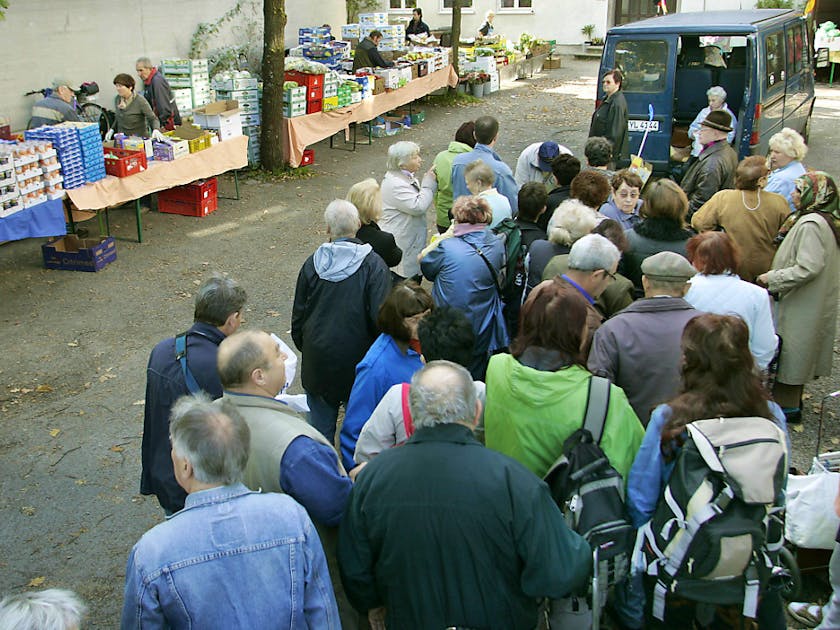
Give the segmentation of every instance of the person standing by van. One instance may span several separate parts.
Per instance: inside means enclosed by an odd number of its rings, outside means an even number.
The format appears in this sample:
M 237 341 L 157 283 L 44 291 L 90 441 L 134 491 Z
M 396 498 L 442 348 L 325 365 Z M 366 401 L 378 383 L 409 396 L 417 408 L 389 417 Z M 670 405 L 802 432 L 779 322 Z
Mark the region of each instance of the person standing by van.
M 598 107 L 592 117 L 589 133 L 589 137 L 598 136 L 605 137 L 612 142 L 614 159 L 618 168 L 626 167 L 629 163 L 628 109 L 626 100 L 621 90 L 623 75 L 617 68 L 607 72 L 602 79 L 602 86 L 605 94 L 605 98 Z
M 703 121 L 695 137 L 703 147 L 698 159 L 688 167 L 681 185 L 689 200 L 688 219 L 718 191 L 733 188 L 735 172 L 738 164 L 737 154 L 727 141 L 727 135 L 732 131 L 730 114 L 722 110 L 712 110 Z

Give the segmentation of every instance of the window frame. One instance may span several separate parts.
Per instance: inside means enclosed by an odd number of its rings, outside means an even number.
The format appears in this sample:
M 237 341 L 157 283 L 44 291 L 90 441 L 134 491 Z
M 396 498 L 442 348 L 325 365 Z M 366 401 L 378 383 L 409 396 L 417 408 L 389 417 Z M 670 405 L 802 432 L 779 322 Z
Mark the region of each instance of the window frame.
M 497 0 L 497 4 L 496 13 L 512 15 L 520 14 L 529 15 L 535 14 L 534 0 L 509 0 L 515 3 L 516 6 L 512 7 L 502 7 L 502 0 Z M 522 7 L 518 4 L 523 1 L 527 1 L 531 3 L 531 7 Z
M 395 0 L 401 4 L 401 8 L 391 8 L 390 5 L 394 0 L 388 0 L 388 8 L 386 12 L 391 13 L 398 15 L 408 15 L 412 14 L 414 8 L 416 8 L 418 0 Z M 405 7 L 406 3 L 413 1 L 415 6 L 413 7 Z
M 477 12 L 475 6 L 475 0 L 461 0 L 462 3 L 467 2 L 467 1 L 471 3 L 471 7 L 461 6 L 461 14 L 474 14 Z M 451 15 L 452 11 L 452 7 L 445 7 L 445 0 L 439 0 L 438 5 L 438 14 Z
M 622 91 L 635 94 L 650 94 L 654 95 L 663 94 L 667 91 L 668 63 L 669 42 L 665 39 L 633 39 L 629 34 L 626 38 L 616 42 L 614 52 L 615 66 L 622 69 L 624 80 L 622 84 Z M 662 59 L 659 77 L 656 82 L 657 89 L 649 90 L 631 89 L 635 84 L 635 75 L 641 71 L 632 71 L 627 68 L 624 59 L 619 59 L 619 49 L 629 50 L 628 44 L 636 45 L 641 44 L 663 46 L 664 50 L 662 56 L 648 56 L 644 58 Z M 640 84 L 644 87 L 644 81 Z
M 769 93 L 780 89 L 784 90 L 788 78 L 787 69 L 787 54 L 786 50 L 787 38 L 784 28 L 778 30 L 767 34 L 764 38 L 763 56 L 764 66 L 764 75 L 763 80 L 765 88 Z M 770 49 L 769 42 L 772 38 L 777 38 L 777 41 L 781 43 L 781 49 L 777 46 L 776 54 L 780 56 L 780 64 L 778 61 L 776 69 L 780 70 L 781 74 L 778 78 L 774 76 L 774 82 L 770 82 L 771 73 L 770 71 L 768 53 Z

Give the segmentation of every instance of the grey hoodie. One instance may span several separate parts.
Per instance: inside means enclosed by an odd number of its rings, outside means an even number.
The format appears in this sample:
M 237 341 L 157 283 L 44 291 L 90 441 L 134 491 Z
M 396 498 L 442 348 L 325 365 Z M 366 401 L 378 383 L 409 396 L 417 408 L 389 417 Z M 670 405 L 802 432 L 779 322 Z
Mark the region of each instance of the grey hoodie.
M 323 244 L 314 252 L 313 261 L 315 271 L 321 279 L 331 282 L 339 282 L 351 276 L 357 271 L 368 254 L 373 251 L 369 244 L 363 244 L 349 240 L 340 240 Z

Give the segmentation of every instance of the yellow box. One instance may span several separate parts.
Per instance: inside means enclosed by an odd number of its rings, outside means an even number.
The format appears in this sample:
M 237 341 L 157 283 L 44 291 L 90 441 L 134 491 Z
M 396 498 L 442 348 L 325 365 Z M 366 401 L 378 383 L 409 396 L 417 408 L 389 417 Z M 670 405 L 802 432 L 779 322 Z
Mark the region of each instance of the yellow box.
M 338 108 L 339 104 L 338 96 L 334 96 L 332 97 L 327 97 L 322 99 L 322 111 L 329 111 Z
M 182 140 L 187 141 L 190 153 L 194 153 L 211 147 L 211 134 L 205 130 L 191 125 L 186 124 L 177 127 L 172 131 L 166 132 L 165 135 Z

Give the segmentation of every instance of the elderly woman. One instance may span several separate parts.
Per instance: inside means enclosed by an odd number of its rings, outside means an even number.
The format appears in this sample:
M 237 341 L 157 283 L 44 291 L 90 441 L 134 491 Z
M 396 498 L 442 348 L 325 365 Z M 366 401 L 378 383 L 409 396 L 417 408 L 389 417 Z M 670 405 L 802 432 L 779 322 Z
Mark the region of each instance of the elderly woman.
M 741 161 L 736 169 L 734 190 L 722 190 L 716 193 L 692 216 L 691 224 L 694 229 L 700 232 L 723 229 L 740 252 L 740 265 L 734 270 L 742 279 L 752 282 L 756 277 L 769 269 L 775 252 L 774 238 L 789 215 L 788 204 L 782 196 L 762 189 L 767 180 L 768 169 L 764 157 L 750 156 Z
M 831 375 L 834 337 L 836 329 L 838 290 L 838 273 L 840 269 L 840 206 L 836 182 L 825 172 L 809 172 L 796 180 L 792 198 L 797 209 L 784 224 L 778 236 L 781 241 L 770 270 L 758 277 L 758 283 L 779 296 L 776 315 L 777 330 L 783 341 L 773 398 L 785 409 L 789 421 L 801 421 L 801 397 L 804 385 L 814 378 Z
M 697 135 L 702 123 L 711 111 L 722 110 L 729 114 L 731 118 L 731 125 L 732 130 L 727 134 L 727 141 L 731 144 L 735 137 L 737 125 L 737 119 L 735 115 L 729 108 L 726 102 L 727 95 L 725 89 L 719 86 L 714 86 L 708 89 L 706 93 L 709 105 L 701 110 L 689 127 L 687 134 L 693 141 L 691 155 L 697 157 L 703 148 L 700 142 Z
M 584 154 L 587 162 L 587 166 L 585 170 L 595 170 L 606 176 L 609 181 L 615 173 L 611 168 L 613 160 L 613 146 L 611 141 L 605 137 L 597 136 L 587 138 L 584 148 Z
M 419 321 L 434 308 L 431 295 L 415 283 L 409 281 L 395 286 L 380 307 L 377 319 L 377 325 L 381 333 L 357 366 L 354 383 L 347 403 L 345 416 L 340 435 L 341 457 L 347 471 L 355 467 L 354 452 L 361 429 L 389 388 L 395 384 L 410 381 L 413 374 L 422 367 L 417 331 Z
M 645 197 L 645 203 L 641 212 L 643 220 L 637 225 L 626 233 L 630 245 L 622 258 L 621 273 L 632 281 L 636 289 L 636 296 L 641 297 L 644 293 L 641 281 L 641 264 L 644 259 L 661 251 L 671 251 L 686 256 L 686 242 L 695 234 L 686 226 L 686 217 L 688 209 L 688 199 L 684 191 L 672 180 L 662 179 L 648 185 Z
M 482 160 L 478 159 L 467 165 L 464 171 L 464 175 L 467 187 L 471 194 L 479 197 L 487 201 L 491 209 L 492 217 L 489 226 L 491 230 L 505 219 L 513 217 L 509 200 L 504 195 L 500 194 L 494 186 L 495 180 L 495 175 L 492 169 Z
M 766 290 L 739 278 L 734 270 L 738 268 L 739 254 L 730 236 L 723 232 L 705 232 L 690 239 L 687 244 L 687 258 L 699 272 L 690 282 L 690 288 L 684 299 L 698 310 L 713 313 L 739 315 L 749 326 L 749 346 L 759 368 L 766 371 L 775 354 L 778 343 L 773 322 L 770 297 Z
M 427 252 L 420 263 L 423 275 L 434 283 L 432 294 L 437 306 L 450 306 L 461 309 L 471 321 L 476 337 L 476 344 L 469 369 L 475 379 L 483 381 L 489 355 L 508 345 L 508 335 L 504 321 L 503 308 L 498 281 L 500 271 L 504 265 L 504 242 L 487 227 L 491 217 L 491 210 L 485 199 L 464 196 L 457 199 L 453 206 L 454 223 L 452 236 L 439 241 L 436 247 Z
M 426 213 L 438 188 L 433 168 L 428 170 L 420 183 L 415 176 L 422 163 L 419 146 L 414 142 L 401 141 L 389 146 L 387 160 L 387 171 L 381 185 L 383 211 L 380 228 L 393 234 L 397 245 L 403 252 L 402 261 L 391 269 L 397 274 L 405 278 L 421 279 L 417 258 L 426 243 L 427 231 L 427 222 Z
M 488 37 L 493 35 L 494 28 L 493 21 L 494 23 L 495 14 L 492 10 L 488 10 L 485 14 L 485 18 L 484 21 L 478 30 L 478 34 L 479 38 L 484 37 Z
M 371 177 L 353 185 L 348 191 L 347 200 L 355 205 L 359 214 L 361 225 L 356 235 L 359 240 L 370 245 L 373 249 L 384 261 L 387 266 L 394 267 L 400 263 L 402 258 L 402 250 L 398 247 L 392 234 L 382 231 L 377 222 L 382 216 L 381 192 L 378 182 Z
M 589 132 L 589 136 L 602 136 L 606 138 L 612 143 L 614 156 L 618 166 L 623 167 L 629 164 L 630 156 L 629 152 L 628 113 L 626 100 L 621 90 L 624 75 L 617 68 L 607 72 L 602 79 L 602 86 L 605 97 L 592 116 Z
M 571 198 L 579 200 L 595 212 L 608 200 L 611 192 L 609 178 L 601 172 L 596 170 L 584 170 L 573 178 L 570 187 L 570 192 Z
M 117 94 L 115 98 L 115 116 L 114 132 L 145 137 L 157 131 L 159 136 L 160 124 L 150 105 L 143 95 L 135 93 L 135 81 L 133 77 L 127 74 L 122 73 L 115 76 L 113 81 Z
M 785 197 L 789 204 L 791 212 L 795 212 L 796 208 L 792 196 L 795 186 L 795 180 L 805 174 L 805 168 L 802 163 L 808 150 L 804 140 L 801 135 L 791 128 L 784 128 L 771 137 L 769 143 L 770 150 L 768 159 L 771 172 L 765 187 L 765 191 L 777 193 Z
M 611 180 L 612 193 L 610 197 L 600 208 L 600 213 L 606 217 L 616 221 L 626 230 L 633 228 L 642 220 L 638 213 L 642 205 L 641 190 L 644 184 L 639 176 L 625 168 L 615 174 Z
M 587 332 L 587 302 L 579 292 L 561 279 L 556 278 L 541 283 L 532 291 L 521 310 L 519 334 L 511 345 L 511 352 L 492 356 L 487 371 L 487 398 L 485 412 L 485 431 L 486 445 L 515 459 L 542 478 L 562 453 L 564 441 L 582 425 L 587 403 L 590 374 L 586 369 L 581 349 Z M 642 426 L 622 390 L 611 384 L 608 411 L 600 444 L 611 465 L 625 478 L 644 434 Z
M 527 289 L 528 293 L 543 280 L 565 273 L 567 269 L 568 254 L 572 245 L 579 239 L 592 231 L 598 222 L 598 217 L 593 210 L 578 199 L 567 199 L 555 210 L 548 224 L 548 240 L 538 240 L 533 242 L 528 253 L 527 267 L 528 271 Z
M 632 282 L 620 273 L 616 273 L 606 288 L 596 300 L 596 307 L 608 318 L 630 305 L 634 300 L 634 287 Z M 625 231 L 618 222 L 612 219 L 604 219 L 593 228 L 592 233 L 602 235 L 613 243 L 622 255 L 628 249 L 628 242 Z

